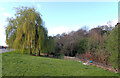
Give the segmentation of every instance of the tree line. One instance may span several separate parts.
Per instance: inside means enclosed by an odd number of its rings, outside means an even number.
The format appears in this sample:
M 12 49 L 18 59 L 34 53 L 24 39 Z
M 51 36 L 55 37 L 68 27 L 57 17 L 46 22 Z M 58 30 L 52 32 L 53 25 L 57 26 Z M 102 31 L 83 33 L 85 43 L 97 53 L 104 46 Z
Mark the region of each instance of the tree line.
M 68 34 L 62 33 L 64 34 L 59 35 L 59 34 L 55 36 L 56 46 L 57 46 L 55 51 L 56 52 L 62 53 L 67 56 L 72 56 L 73 58 L 73 56 L 77 57 L 81 59 L 85 59 L 90 60 L 104 64 L 108 65 L 112 65 L 114 68 L 118 68 L 118 25 L 114 26 L 116 27 L 112 27 L 105 25 L 101 26 L 99 26 L 88 31 L 82 28 L 76 31 L 73 31 Z M 86 57 L 87 54 L 90 54 L 90 58 L 89 59 L 87 58 Z
M 26 53 L 26 52 L 31 55 L 34 54 L 37 56 L 40 56 L 40 53 L 47 53 L 47 55 L 51 55 L 51 54 L 56 57 L 69 56 L 81 58 L 85 59 L 85 54 L 89 54 L 92 56 L 88 59 L 98 62 L 100 62 L 106 64 L 106 65 L 111 64 L 115 67 L 113 68 L 118 68 L 118 29 L 119 29 L 117 24 L 116 27 L 111 27 L 106 25 L 102 26 L 99 26 L 90 30 L 89 31 L 83 28 L 80 29 L 76 31 L 72 31 L 69 33 L 68 34 L 64 33 L 60 35 L 60 34 L 55 35 L 57 36 L 48 36 L 48 31 L 46 27 L 45 26 L 44 22 L 41 17 L 41 14 L 38 12 L 33 8 L 26 7 L 22 7 L 20 8 L 16 8 L 16 11 L 15 18 L 12 17 L 7 19 L 8 23 L 8 24 L 6 27 L 6 42 L 10 49 L 11 48 L 16 49 L 20 49 L 21 51 L 21 53 Z

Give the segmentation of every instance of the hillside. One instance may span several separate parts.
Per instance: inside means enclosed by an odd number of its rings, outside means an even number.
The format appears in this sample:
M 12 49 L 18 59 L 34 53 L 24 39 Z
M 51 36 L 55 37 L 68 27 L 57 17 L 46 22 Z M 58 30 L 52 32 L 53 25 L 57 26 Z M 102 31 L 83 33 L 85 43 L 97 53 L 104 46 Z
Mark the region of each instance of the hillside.
M 40 57 L 25 55 L 12 51 L 13 52 L 6 53 L 2 53 L 2 75 L 5 76 L 117 76 L 117 74 L 112 72 L 110 72 L 106 70 L 106 71 L 100 68 L 94 67 L 96 66 L 91 66 L 83 65 L 82 63 L 75 61 L 71 60 L 57 59 L 52 58 Z

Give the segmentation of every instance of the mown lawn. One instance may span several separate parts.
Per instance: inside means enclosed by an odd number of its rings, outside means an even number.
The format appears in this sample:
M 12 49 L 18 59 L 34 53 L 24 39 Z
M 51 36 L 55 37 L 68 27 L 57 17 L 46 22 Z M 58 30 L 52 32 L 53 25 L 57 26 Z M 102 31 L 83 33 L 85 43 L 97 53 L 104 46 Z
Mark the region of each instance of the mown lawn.
M 95 66 L 86 66 L 79 62 L 71 60 L 57 59 L 44 57 L 32 56 L 27 55 L 14 52 L 13 50 L 12 52 L 4 53 L 2 53 L 2 76 L 116 76 L 119 74 L 115 74 L 117 73 L 107 71 L 100 68 L 98 68 Z

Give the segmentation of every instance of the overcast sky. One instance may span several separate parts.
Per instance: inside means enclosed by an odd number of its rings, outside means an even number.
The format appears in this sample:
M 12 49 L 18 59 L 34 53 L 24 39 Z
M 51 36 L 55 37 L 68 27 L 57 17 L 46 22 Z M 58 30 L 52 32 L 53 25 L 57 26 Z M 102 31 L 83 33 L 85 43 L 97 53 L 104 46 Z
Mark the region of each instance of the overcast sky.
M 117 23 L 118 19 L 118 2 L 1 2 L 0 5 L 0 39 L 0 45 L 6 45 L 5 40 L 6 40 L 5 35 L 5 26 L 7 25 L 6 18 L 9 17 L 14 17 L 15 11 L 13 8 L 14 7 L 26 6 L 31 7 L 35 7 L 37 11 L 41 13 L 42 15 L 42 17 L 45 23 L 45 25 L 48 30 L 48 34 L 54 36 L 52 35 L 60 34 L 64 32 L 69 32 L 73 30 L 75 31 L 84 26 L 87 26 L 88 29 L 90 29 L 99 25 L 103 25 L 107 24 L 108 21 L 112 21 L 112 25 L 114 26 Z

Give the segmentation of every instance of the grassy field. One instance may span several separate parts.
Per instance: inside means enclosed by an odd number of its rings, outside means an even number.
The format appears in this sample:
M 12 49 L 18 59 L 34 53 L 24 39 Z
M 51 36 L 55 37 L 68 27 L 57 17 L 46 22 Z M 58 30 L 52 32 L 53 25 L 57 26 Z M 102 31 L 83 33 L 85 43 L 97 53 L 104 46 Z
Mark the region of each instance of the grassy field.
M 12 52 L 4 53 L 2 53 L 2 76 L 117 76 L 118 74 L 104 70 L 100 68 L 98 68 L 95 66 L 86 66 L 79 62 L 71 60 L 57 59 L 44 57 L 32 56 L 20 54 L 13 51 Z

